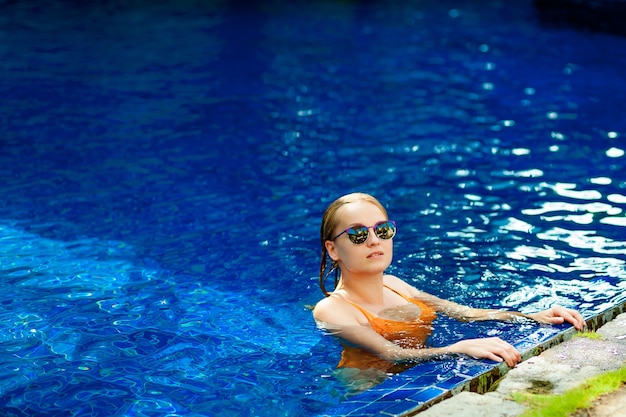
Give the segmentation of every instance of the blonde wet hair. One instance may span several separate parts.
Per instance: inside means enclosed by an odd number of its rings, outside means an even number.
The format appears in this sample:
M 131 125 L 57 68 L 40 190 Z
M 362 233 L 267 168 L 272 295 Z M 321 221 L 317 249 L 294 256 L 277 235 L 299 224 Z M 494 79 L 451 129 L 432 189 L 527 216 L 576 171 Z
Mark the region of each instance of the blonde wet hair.
M 362 201 L 370 202 L 379 208 L 387 218 L 387 212 L 383 205 L 373 196 L 365 193 L 358 192 L 345 195 L 340 197 L 331 203 L 327 208 L 323 216 L 320 231 L 320 237 L 322 250 L 319 279 L 319 286 L 326 297 L 330 295 L 325 286 L 326 277 L 334 271 L 335 272 L 333 292 L 338 285 L 340 278 L 340 269 L 338 264 L 335 260 L 330 263 L 330 268 L 328 265 L 328 254 L 325 243 L 333 240 L 335 230 L 338 224 L 338 218 L 337 213 L 340 208 L 347 204 Z

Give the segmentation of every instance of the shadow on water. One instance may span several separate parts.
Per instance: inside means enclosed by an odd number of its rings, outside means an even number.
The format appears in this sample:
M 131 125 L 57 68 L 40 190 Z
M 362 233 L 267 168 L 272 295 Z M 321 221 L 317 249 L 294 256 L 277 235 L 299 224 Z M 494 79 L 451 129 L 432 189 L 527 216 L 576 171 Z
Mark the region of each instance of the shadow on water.
M 626 17 L 626 3 L 622 0 L 615 1 L 609 0 L 591 0 L 587 1 L 563 0 L 534 0 L 535 7 L 537 8 L 541 23 L 549 27 L 572 28 L 585 31 L 607 33 L 622 36 L 626 36 L 626 30 L 622 23 Z

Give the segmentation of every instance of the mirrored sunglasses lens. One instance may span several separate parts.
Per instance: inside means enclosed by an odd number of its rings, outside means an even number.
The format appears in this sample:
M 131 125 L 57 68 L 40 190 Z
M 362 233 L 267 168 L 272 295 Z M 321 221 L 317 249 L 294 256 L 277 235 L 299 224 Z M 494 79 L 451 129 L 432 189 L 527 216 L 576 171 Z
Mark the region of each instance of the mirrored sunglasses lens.
M 361 244 L 365 242 L 367 240 L 368 236 L 368 230 L 366 227 L 360 226 L 362 227 L 356 227 L 350 228 L 347 232 L 349 238 L 352 243 L 357 244 Z
M 388 221 L 386 222 L 380 223 L 376 226 L 374 230 L 377 236 L 381 239 L 390 239 L 394 237 L 396 232 L 396 227 L 392 222 Z

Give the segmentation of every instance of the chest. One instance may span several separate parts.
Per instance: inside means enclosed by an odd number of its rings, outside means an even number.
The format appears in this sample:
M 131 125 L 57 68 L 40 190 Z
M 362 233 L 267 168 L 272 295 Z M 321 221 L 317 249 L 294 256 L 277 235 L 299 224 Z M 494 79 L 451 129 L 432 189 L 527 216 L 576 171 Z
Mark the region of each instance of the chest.
M 418 306 L 414 304 L 410 303 L 404 304 L 387 308 L 384 308 L 377 313 L 377 317 L 384 320 L 389 320 L 401 322 L 411 322 L 420 319 L 422 313 L 422 309 Z

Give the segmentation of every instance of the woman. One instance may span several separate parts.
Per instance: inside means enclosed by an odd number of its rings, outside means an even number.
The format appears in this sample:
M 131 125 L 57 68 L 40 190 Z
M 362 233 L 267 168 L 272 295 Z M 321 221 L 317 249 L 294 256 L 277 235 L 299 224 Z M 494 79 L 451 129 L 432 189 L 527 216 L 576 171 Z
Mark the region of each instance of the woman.
M 315 306 L 313 313 L 318 325 L 340 338 L 345 348 L 338 368 L 376 369 L 393 373 L 403 364 L 450 354 L 465 354 L 477 358 L 484 358 L 499 362 L 504 361 L 512 368 L 521 361 L 521 355 L 513 346 L 497 337 L 463 340 L 446 347 L 426 348 L 425 342 L 431 331 L 431 324 L 438 313 L 465 321 L 532 319 L 540 323 L 552 324 L 571 323 L 578 331 L 586 325 L 583 317 L 576 311 L 557 306 L 532 314 L 523 314 L 518 312 L 472 308 L 442 299 L 422 291 L 395 276 L 383 274 L 392 261 L 395 222 L 389 220 L 385 209 L 378 200 L 369 194 L 353 193 L 339 198 L 328 207 L 323 217 L 321 228 L 322 258 L 320 269 L 320 285 L 326 297 Z M 335 289 L 329 294 L 324 285 L 327 274 L 335 271 Z M 328 259 L 333 260 L 329 268 Z

